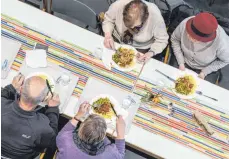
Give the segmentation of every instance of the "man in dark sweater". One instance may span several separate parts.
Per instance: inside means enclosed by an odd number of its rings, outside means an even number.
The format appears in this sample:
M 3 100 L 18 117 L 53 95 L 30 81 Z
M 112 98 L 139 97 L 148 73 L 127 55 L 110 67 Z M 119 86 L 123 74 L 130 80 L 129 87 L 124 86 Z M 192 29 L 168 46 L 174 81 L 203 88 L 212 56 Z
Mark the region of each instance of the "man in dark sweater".
M 45 80 L 37 76 L 29 77 L 24 83 L 24 76 L 20 74 L 14 78 L 12 83 L 1 90 L 1 152 L 3 157 L 14 159 L 30 159 L 35 157 L 46 148 L 55 146 L 55 139 L 58 132 L 58 125 L 59 111 L 58 106 L 60 103 L 59 96 L 55 94 L 51 99 L 50 96 L 50 92 L 48 88 Z M 45 108 L 41 108 L 38 104 L 46 100 L 49 104 Z

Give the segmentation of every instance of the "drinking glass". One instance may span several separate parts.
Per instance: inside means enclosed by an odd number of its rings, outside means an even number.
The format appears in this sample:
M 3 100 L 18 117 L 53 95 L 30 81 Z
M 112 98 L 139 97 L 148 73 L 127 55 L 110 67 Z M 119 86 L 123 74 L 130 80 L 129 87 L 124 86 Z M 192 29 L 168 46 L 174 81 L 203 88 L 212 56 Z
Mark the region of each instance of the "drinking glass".
M 94 52 L 93 53 L 94 57 L 100 59 L 102 58 L 103 53 L 103 49 L 101 48 L 96 48 Z

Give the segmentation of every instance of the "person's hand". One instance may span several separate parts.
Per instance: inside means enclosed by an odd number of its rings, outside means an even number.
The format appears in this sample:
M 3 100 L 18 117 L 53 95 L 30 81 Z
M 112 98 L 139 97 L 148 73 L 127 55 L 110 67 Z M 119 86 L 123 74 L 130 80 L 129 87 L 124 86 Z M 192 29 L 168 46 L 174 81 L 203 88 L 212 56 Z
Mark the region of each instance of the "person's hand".
M 114 42 L 112 35 L 109 33 L 105 33 L 104 44 L 104 45 L 106 48 L 115 49 Z
M 148 59 L 149 61 L 152 56 L 153 58 L 154 53 L 153 52 L 149 52 L 143 55 L 138 54 L 140 55 L 137 54 L 137 60 L 140 62 L 145 62 L 143 63 L 148 62 Z
M 78 111 L 75 116 L 75 118 L 79 119 L 79 120 L 83 117 L 89 112 L 90 108 L 90 104 L 87 102 L 83 102 L 80 106 Z
M 54 93 L 52 98 L 49 100 L 48 101 L 48 106 L 51 107 L 55 107 L 60 105 L 60 100 L 59 95 Z
M 184 64 L 180 64 L 179 66 L 179 70 L 184 71 L 185 71 L 185 65 Z
M 12 84 L 16 91 L 19 92 L 22 85 L 23 85 L 25 77 L 24 78 L 24 74 L 23 76 L 20 72 L 18 75 L 13 78 Z
M 198 75 L 199 78 L 204 79 L 205 78 L 205 74 L 203 72 L 199 72 L 201 73 Z
M 126 128 L 125 122 L 122 116 L 119 115 L 117 119 L 116 120 L 116 127 L 117 135 L 117 139 L 124 139 L 125 135 L 125 126 Z
M 143 62 L 144 56 L 144 54 L 138 52 L 136 55 L 136 57 L 139 62 Z
M 153 52 L 149 52 L 144 55 L 145 56 L 144 60 L 146 60 L 143 62 L 148 62 L 154 55 L 154 53 Z

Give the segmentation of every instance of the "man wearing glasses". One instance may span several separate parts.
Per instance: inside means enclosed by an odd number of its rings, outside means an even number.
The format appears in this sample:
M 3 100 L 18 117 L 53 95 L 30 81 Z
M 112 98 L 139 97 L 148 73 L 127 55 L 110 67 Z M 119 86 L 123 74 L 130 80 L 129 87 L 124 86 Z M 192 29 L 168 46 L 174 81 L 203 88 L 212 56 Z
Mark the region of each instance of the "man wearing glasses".
M 48 86 L 46 81 L 40 77 L 36 76 L 31 77 L 24 81 L 24 75 L 20 74 L 14 78 L 12 83 L 1 90 L 1 123 L 2 129 L 1 131 L 2 135 L 1 142 L 2 146 L 1 150 L 2 154 L 2 157 L 11 158 L 19 158 L 24 159 L 33 158 L 37 156 L 46 148 L 55 146 L 55 139 L 58 132 L 58 125 L 59 111 L 58 106 L 60 103 L 59 96 L 52 93 Z M 48 106 L 42 108 L 43 112 L 41 114 L 41 107 L 38 105 L 42 102 L 47 102 Z

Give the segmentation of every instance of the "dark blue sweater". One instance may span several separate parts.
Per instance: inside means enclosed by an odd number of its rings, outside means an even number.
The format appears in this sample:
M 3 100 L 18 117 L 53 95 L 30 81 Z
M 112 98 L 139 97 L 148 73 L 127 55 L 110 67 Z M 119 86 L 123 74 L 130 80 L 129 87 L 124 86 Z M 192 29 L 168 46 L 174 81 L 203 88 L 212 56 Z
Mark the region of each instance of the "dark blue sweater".
M 55 146 L 55 140 L 58 130 L 58 125 L 59 111 L 58 107 L 48 107 L 44 109 L 42 114 L 40 107 L 38 107 L 33 111 L 25 111 L 21 109 L 18 103 L 18 99 L 16 91 L 12 85 L 9 85 L 4 88 L 2 88 L 1 93 L 1 151 L 3 156 L 8 157 L 14 159 L 28 159 L 36 157 L 41 152 L 46 148 Z

